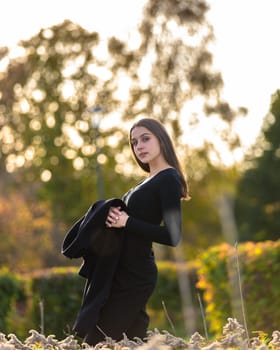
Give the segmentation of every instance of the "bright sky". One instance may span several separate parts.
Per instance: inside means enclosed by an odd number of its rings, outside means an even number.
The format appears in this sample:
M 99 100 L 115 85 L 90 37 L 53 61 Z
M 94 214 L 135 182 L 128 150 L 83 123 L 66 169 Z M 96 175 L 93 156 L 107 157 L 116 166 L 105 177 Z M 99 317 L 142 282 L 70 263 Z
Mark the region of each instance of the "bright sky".
M 211 7 L 208 18 L 214 29 L 216 37 L 216 42 L 213 48 L 214 64 L 222 74 L 225 83 L 224 94 L 226 100 L 234 107 L 243 106 L 249 109 L 249 114 L 238 126 L 238 131 L 243 138 L 246 146 L 252 143 L 259 130 L 264 116 L 268 112 L 271 94 L 280 87 L 280 73 L 279 24 L 280 0 L 207 0 Z M 67 18 L 78 23 L 86 29 L 100 32 L 107 36 L 115 35 L 124 38 L 129 38 L 141 16 L 142 7 L 146 0 L 59 0 L 55 1 L 37 0 L 10 0 L 1 5 L 0 20 L 0 46 L 11 46 L 21 39 L 26 39 L 38 33 L 41 28 L 60 23 Z
M 251 143 L 261 127 L 262 120 L 269 110 L 270 100 L 272 94 L 278 89 L 280 89 L 280 63 L 279 26 L 280 0 L 207 0 L 211 7 L 209 14 L 209 20 L 214 27 L 216 38 L 216 43 L 214 49 L 214 56 L 216 65 L 222 73 L 225 84 L 224 90 L 225 96 L 232 106 L 246 106 L 249 110 L 249 114 L 245 121 L 239 126 L 239 131 L 243 138 L 245 143 Z

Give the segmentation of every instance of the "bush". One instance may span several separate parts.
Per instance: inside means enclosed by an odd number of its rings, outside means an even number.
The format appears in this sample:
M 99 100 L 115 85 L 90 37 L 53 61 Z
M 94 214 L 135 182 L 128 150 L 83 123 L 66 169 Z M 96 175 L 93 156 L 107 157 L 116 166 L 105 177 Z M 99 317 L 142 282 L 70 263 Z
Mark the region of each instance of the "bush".
M 44 332 L 56 334 L 59 338 L 72 333 L 71 329 L 81 304 L 83 291 L 85 280 L 78 275 L 76 268 L 54 268 L 32 275 L 31 292 L 33 296 L 33 304 L 31 317 L 33 324 L 29 328 L 43 328 L 39 304 L 44 305 Z M 156 328 L 173 331 L 172 327 L 165 312 L 162 302 L 163 301 L 174 326 L 180 335 L 184 332 L 183 315 L 177 276 L 177 267 L 175 263 L 167 262 L 158 263 L 159 275 L 157 287 L 148 304 L 148 312 L 151 318 L 151 329 Z M 195 275 L 194 270 L 189 269 L 193 280 Z M 188 271 L 186 264 L 180 268 Z M 191 284 L 195 287 L 195 282 Z
M 197 295 L 198 291 L 196 288 L 197 277 L 196 268 L 196 263 L 191 263 L 177 264 L 173 262 L 166 261 L 162 261 L 157 263 L 159 271 L 157 285 L 148 303 L 148 312 L 151 318 L 150 329 L 158 328 L 159 329 L 163 329 L 181 336 L 185 336 L 189 333 L 194 331 L 194 329 L 186 329 L 184 318 L 184 312 L 183 308 L 188 306 L 184 306 L 178 281 L 178 276 L 180 272 L 190 285 L 190 295 L 188 295 L 188 303 L 193 309 L 193 322 L 196 326 L 196 331 L 202 331 L 202 322 L 200 317 L 199 304 Z
M 30 298 L 26 303 L 25 308 L 25 327 L 23 330 L 23 324 L 15 321 L 12 328 L 8 330 L 24 338 L 29 329 L 37 329 L 44 333 L 55 334 L 61 338 L 72 333 L 72 326 L 81 304 L 83 291 L 85 280 L 78 275 L 76 267 L 65 267 L 63 268 L 54 268 L 40 271 L 25 276 L 24 281 L 29 290 Z M 150 329 L 156 328 L 174 332 L 172 327 L 168 318 L 169 317 L 176 330 L 176 334 L 186 336 L 184 325 L 182 306 L 177 276 L 178 269 L 182 270 L 190 276 L 191 284 L 195 288 L 196 274 L 193 266 L 189 267 L 185 264 L 179 267 L 175 263 L 167 262 L 161 262 L 158 264 L 159 272 L 158 283 L 155 291 L 148 303 L 148 312 L 151 318 L 151 322 Z M 15 313 L 9 320 L 16 320 Z M 5 313 L 7 314 L 10 304 L 5 308 Z M 192 291 L 193 298 L 195 298 L 195 290 Z M 5 332 L 7 328 L 1 327 Z
M 0 269 L 0 308 L 1 312 L 0 319 L 0 330 L 3 332 L 10 332 L 11 330 L 10 323 L 11 325 L 11 319 L 17 314 L 19 314 L 24 310 L 27 299 L 27 292 L 26 285 L 23 279 L 19 276 L 11 273 L 6 269 Z
M 80 306 L 81 302 L 84 284 L 84 279 L 77 274 L 77 268 L 52 268 L 36 274 L 32 276 L 31 290 L 33 297 L 31 316 L 33 326 L 36 329 L 40 328 L 42 332 L 46 332 L 51 334 L 55 334 L 59 337 L 63 337 L 72 333 L 72 326 Z
M 211 335 L 217 336 L 229 317 L 233 317 L 246 326 L 242 316 L 246 315 L 247 325 L 252 330 L 261 330 L 268 333 L 279 327 L 280 311 L 280 240 L 275 242 L 243 243 L 237 249 L 227 244 L 211 248 L 203 254 L 197 264 L 179 264 L 168 262 L 158 262 L 159 273 L 157 286 L 148 303 L 148 312 L 151 318 L 150 329 L 158 328 L 183 337 L 189 335 L 190 329 L 186 330 L 183 307 L 178 280 L 178 274 L 184 274 L 189 283 L 189 304 L 192 304 L 193 312 L 187 315 L 187 319 L 194 319 L 195 331 L 204 331 L 197 293 L 203 293 L 203 299 L 206 306 L 206 315 Z M 0 272 L 0 332 L 16 333 L 22 337 L 26 336 L 29 329 L 36 329 L 47 334 L 54 334 L 60 338 L 72 333 L 72 326 L 81 304 L 85 280 L 77 274 L 77 267 L 53 268 L 21 277 L 11 274 L 6 270 Z M 244 300 L 246 313 L 243 315 L 241 295 Z M 242 296 L 239 289 L 239 277 L 241 277 Z
M 199 280 L 196 286 L 204 290 L 204 299 L 206 306 L 206 316 L 209 323 L 209 327 L 211 332 L 217 335 L 229 316 L 232 315 L 238 319 L 243 321 L 245 327 L 247 323 L 248 328 L 252 330 L 261 330 L 269 333 L 273 329 L 279 328 L 280 310 L 280 240 L 278 241 L 268 241 L 256 243 L 249 242 L 241 244 L 237 249 L 227 244 L 223 244 L 219 246 L 213 247 L 201 255 L 200 266 L 198 272 Z

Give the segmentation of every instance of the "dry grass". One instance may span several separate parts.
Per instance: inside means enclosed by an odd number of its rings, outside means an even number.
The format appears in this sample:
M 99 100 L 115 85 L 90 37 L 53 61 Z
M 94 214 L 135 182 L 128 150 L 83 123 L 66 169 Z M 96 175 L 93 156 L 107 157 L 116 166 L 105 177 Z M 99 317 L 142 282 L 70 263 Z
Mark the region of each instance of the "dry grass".
M 78 340 L 72 335 L 60 341 L 56 339 L 54 335 L 45 336 L 34 330 L 30 330 L 30 335 L 23 343 L 13 334 L 6 335 L 0 332 L 0 350 L 13 350 L 17 349 L 24 350 L 79 350 L 83 349 L 87 350 L 91 349 L 100 350 L 163 350 L 181 349 L 204 350 L 236 349 L 249 350 L 263 350 L 267 349 L 274 350 L 280 350 L 280 331 L 273 331 L 271 338 L 259 331 L 258 336 L 248 339 L 244 328 L 235 319 L 229 318 L 227 323 L 223 328 L 223 335 L 220 339 L 208 341 L 197 332 L 193 334 L 191 338 L 187 341 L 181 338 L 176 337 L 166 331 L 160 331 L 156 329 L 148 332 L 147 337 L 144 342 L 140 339 L 136 338 L 132 340 L 128 339 L 125 335 L 121 341 L 117 342 L 108 337 L 104 342 L 97 344 L 94 348 L 85 343 L 79 344 Z

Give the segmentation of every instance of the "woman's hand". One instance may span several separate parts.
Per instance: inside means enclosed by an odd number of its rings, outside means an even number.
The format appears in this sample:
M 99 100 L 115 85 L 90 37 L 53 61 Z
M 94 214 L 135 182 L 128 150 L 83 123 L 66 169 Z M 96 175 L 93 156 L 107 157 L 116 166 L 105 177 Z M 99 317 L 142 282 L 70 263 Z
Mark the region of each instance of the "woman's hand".
M 121 207 L 110 207 L 108 215 L 105 224 L 106 222 L 106 226 L 109 227 L 118 228 L 125 227 L 128 216 L 126 212 L 121 210 Z

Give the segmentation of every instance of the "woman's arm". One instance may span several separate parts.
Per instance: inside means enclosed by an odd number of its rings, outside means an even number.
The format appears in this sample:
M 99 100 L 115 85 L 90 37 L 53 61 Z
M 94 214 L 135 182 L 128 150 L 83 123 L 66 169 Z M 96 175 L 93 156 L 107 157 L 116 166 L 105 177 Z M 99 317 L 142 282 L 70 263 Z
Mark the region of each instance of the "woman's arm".
M 141 235 L 143 237 L 158 243 L 171 246 L 175 246 L 179 243 L 181 236 L 181 188 L 179 183 L 173 181 L 167 184 L 166 184 L 160 188 L 159 195 L 161 206 L 163 221 L 162 219 L 163 225 L 158 225 L 149 223 L 130 216 L 127 219 L 125 227 L 128 232 L 133 232 L 133 234 Z
M 156 195 L 159 201 L 159 209 L 162 214 L 162 225 L 151 223 L 146 220 L 140 219 L 130 215 L 116 207 L 110 209 L 108 216 L 106 220 L 106 226 L 114 228 L 120 228 L 124 227 L 128 233 L 138 235 L 144 238 L 164 245 L 175 246 L 179 243 L 181 236 L 181 184 L 177 176 L 171 175 L 169 173 L 165 173 L 163 177 L 161 174 L 160 180 L 158 177 L 156 184 L 153 185 L 153 191 Z M 144 205 L 148 206 L 143 210 L 149 210 L 153 211 L 154 208 L 149 208 L 148 198 L 141 198 L 141 204 L 138 206 Z

